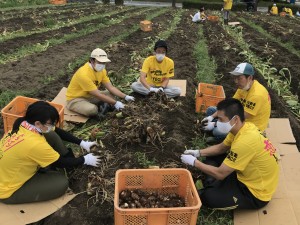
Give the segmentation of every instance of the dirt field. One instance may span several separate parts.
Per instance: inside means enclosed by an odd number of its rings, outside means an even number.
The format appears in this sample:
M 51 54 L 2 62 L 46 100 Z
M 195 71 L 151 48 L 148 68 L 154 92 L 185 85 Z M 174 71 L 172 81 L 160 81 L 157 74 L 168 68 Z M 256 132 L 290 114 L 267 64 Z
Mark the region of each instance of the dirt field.
M 176 99 L 176 105 L 165 107 L 156 104 L 156 99 L 136 95 L 136 107 L 141 107 L 146 117 L 156 118 L 155 122 L 162 125 L 162 129 L 166 134 L 160 138 L 148 143 L 143 140 L 139 142 L 125 143 L 119 136 L 125 120 L 117 120 L 114 113 L 109 114 L 103 125 L 106 135 L 101 139 L 104 145 L 103 152 L 103 159 L 105 163 L 99 176 L 93 176 L 93 171 L 100 172 L 92 168 L 82 167 L 69 172 L 70 187 L 77 193 L 86 191 L 87 183 L 93 181 L 98 195 L 89 196 L 85 193 L 81 194 L 60 210 L 44 220 L 44 225 L 63 224 L 80 225 L 84 224 L 107 225 L 113 224 L 113 208 L 114 176 L 117 169 L 128 168 L 141 168 L 147 164 L 148 160 L 163 168 L 176 167 L 186 168 L 180 161 L 180 155 L 185 149 L 193 146 L 193 138 L 201 135 L 195 128 L 195 121 L 200 117 L 195 112 L 195 90 L 199 82 L 195 78 L 198 68 L 196 58 L 194 54 L 196 45 L 199 40 L 198 30 L 203 29 L 210 56 L 214 58 L 217 68 L 217 84 L 223 85 L 227 96 L 232 96 L 236 89 L 228 74 L 238 64 L 245 60 L 235 40 L 228 36 L 221 23 L 207 22 L 203 24 L 193 24 L 189 16 L 194 10 L 121 7 L 94 5 L 68 5 L 60 7 L 47 7 L 22 11 L 12 10 L 0 11 L 1 20 L 0 27 L 1 37 L 0 41 L 1 57 L 6 62 L 0 64 L 0 93 L 11 91 L 17 93 L 21 91 L 28 96 L 51 101 L 58 93 L 62 87 L 67 86 L 72 75 L 83 62 L 88 59 L 89 54 L 95 47 L 101 47 L 108 52 L 111 63 L 107 65 L 108 72 L 113 70 L 119 80 L 134 67 L 140 68 L 142 60 L 133 58 L 134 53 L 143 52 L 150 56 L 151 51 L 146 49 L 148 45 L 158 39 L 162 32 L 170 28 L 175 17 L 180 17 L 179 22 L 166 40 L 169 46 L 168 56 L 175 61 L 175 71 L 176 79 L 187 79 L 187 96 Z M 298 56 L 293 54 L 286 49 L 267 39 L 248 25 L 243 24 L 243 34 L 246 41 L 251 44 L 251 50 L 262 58 L 268 58 L 271 53 L 264 50 L 267 43 L 274 56 L 271 62 L 277 69 L 288 68 L 292 76 L 291 89 L 293 94 L 300 96 L 299 80 L 300 60 Z M 272 35 L 277 36 L 284 42 L 291 42 L 295 49 L 299 50 L 299 21 L 295 21 L 288 18 L 271 18 L 262 14 L 255 14 L 239 13 L 232 17 L 235 21 L 241 18 L 250 19 L 265 29 Z M 300 147 L 300 122 L 286 105 L 282 98 L 273 90 L 268 88 L 272 101 L 272 117 L 289 117 L 298 148 Z M 153 31 L 148 33 L 132 29 L 149 15 L 155 16 L 151 19 L 154 25 Z M 39 44 L 49 44 L 43 51 L 28 51 L 34 46 Z M 67 35 L 76 34 L 87 28 L 86 34 L 67 38 Z M 224 49 L 224 40 L 236 49 Z M 282 33 L 291 28 L 289 39 Z M 267 86 L 262 77 L 256 76 L 258 81 Z M 100 25 L 103 26 L 90 32 L 88 30 Z M 91 119 L 88 124 L 95 124 L 99 122 Z M 123 113 L 135 116 L 133 111 Z M 143 153 L 146 158 L 142 158 L 137 152 Z M 27 49 L 27 56 L 20 55 Z M 117 37 L 121 37 L 115 42 L 111 41 Z M 79 18 L 89 18 L 79 22 Z M 268 28 L 276 25 L 276 29 Z

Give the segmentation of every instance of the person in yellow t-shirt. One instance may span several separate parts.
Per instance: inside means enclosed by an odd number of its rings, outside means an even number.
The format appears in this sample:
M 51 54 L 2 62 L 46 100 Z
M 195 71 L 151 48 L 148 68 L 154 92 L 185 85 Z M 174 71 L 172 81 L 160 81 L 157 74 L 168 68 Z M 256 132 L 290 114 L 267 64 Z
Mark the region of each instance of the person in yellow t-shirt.
M 278 7 L 275 5 L 277 4 L 273 4 L 272 9 L 271 7 L 270 14 L 273 15 L 278 15 Z
M 286 14 L 292 17 L 294 17 L 293 12 L 291 8 L 284 7 L 283 9 L 283 13 L 284 12 L 288 13 Z
M 223 0 L 224 4 L 223 3 L 224 18 L 224 24 L 227 25 L 228 25 L 229 17 L 229 12 L 230 12 L 232 8 L 233 2 L 232 0 Z
M 117 110 L 123 109 L 125 105 L 121 101 L 116 101 L 113 97 L 114 95 L 127 101 L 134 101 L 134 97 L 127 95 L 122 92 L 117 88 L 112 85 L 107 75 L 107 72 L 105 68 L 106 63 L 110 62 L 105 51 L 99 48 L 97 48 L 92 51 L 89 62 L 85 63 L 82 67 L 79 68 L 73 76 L 67 89 L 66 97 L 67 103 L 66 107 L 70 110 L 76 112 L 85 116 L 90 117 L 94 116 L 105 113 L 104 111 L 111 105 Z M 102 84 L 105 87 L 107 91 L 100 91 L 99 89 Z
M 263 133 L 267 127 L 269 120 L 271 112 L 271 102 L 269 94 L 265 87 L 256 80 L 254 78 L 255 73 L 252 65 L 248 63 L 241 63 L 236 67 L 234 71 L 229 73 L 234 76 L 234 81 L 238 88 L 236 92 L 233 97 L 241 101 L 244 107 L 245 116 L 246 122 L 252 122 Z M 203 119 L 203 121 L 207 121 L 207 125 L 203 128 L 207 131 L 212 131 L 213 135 L 214 136 L 221 140 L 226 136 L 226 133 L 221 132 L 216 125 L 215 120 L 216 122 L 217 113 L 215 107 L 209 107 L 207 111 L 208 116 Z
M 173 60 L 166 56 L 168 49 L 166 42 L 162 40 L 160 40 L 155 43 L 154 50 L 155 51 L 154 55 L 146 58 L 144 62 L 140 73 L 140 77 L 139 81 L 135 82 L 131 85 L 132 90 L 143 95 L 148 95 L 151 91 L 156 93 L 160 91 L 165 93 L 169 97 L 175 97 L 180 96 L 182 90 L 178 87 L 168 85 L 170 78 L 174 77 L 174 64 Z
M 75 158 L 71 150 L 66 148 L 62 140 L 79 145 L 84 148 L 89 152 L 91 146 L 97 143 L 84 141 L 77 138 L 63 130 L 55 127 L 56 122 L 59 121 L 59 115 L 56 109 L 47 102 L 37 101 L 29 106 L 24 117 L 18 118 L 13 125 L 13 129 L 2 138 L 0 142 L 0 202 L 8 204 L 17 204 L 50 200 L 59 197 L 65 193 L 68 187 L 68 180 L 65 174 L 51 169 L 58 167 L 64 168 L 82 165 L 98 166 L 99 161 L 98 157 L 91 153 L 81 157 Z
M 194 166 L 202 171 L 206 176 L 203 182 L 204 188 L 199 190 L 199 194 L 203 205 L 212 208 L 221 208 L 256 209 L 266 206 L 271 199 L 278 185 L 279 175 L 278 154 L 272 143 L 259 132 L 254 124 L 245 121 L 243 106 L 239 100 L 232 98 L 228 98 L 218 103 L 217 108 L 217 113 L 218 119 L 217 126 L 225 132 L 230 132 L 222 143 L 208 147 L 204 149 L 191 150 L 185 150 L 181 157 L 182 162 L 190 166 Z M 206 157 L 203 162 L 197 160 L 198 157 Z

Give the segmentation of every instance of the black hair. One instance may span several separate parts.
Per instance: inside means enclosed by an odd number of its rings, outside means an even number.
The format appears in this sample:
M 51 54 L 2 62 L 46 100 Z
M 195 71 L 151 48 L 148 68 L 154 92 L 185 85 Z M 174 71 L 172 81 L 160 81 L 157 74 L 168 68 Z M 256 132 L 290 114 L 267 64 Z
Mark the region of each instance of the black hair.
M 204 10 L 204 6 L 200 7 L 200 12 L 203 12 Z
M 163 40 L 159 40 L 155 43 L 154 50 L 155 52 L 157 48 L 161 47 L 165 48 L 166 52 L 168 51 L 168 47 L 166 42 Z
M 37 121 L 39 121 L 43 124 L 46 124 L 49 119 L 53 124 L 57 122 L 59 119 L 59 114 L 55 107 L 44 101 L 38 101 L 33 103 L 32 103 L 27 109 L 24 117 L 21 117 L 16 120 L 13 125 L 12 132 L 13 133 L 17 133 L 19 129 L 20 124 L 24 121 L 26 121 L 31 124 L 33 124 Z
M 238 115 L 243 123 L 245 120 L 244 112 L 244 108 L 241 102 L 238 100 L 234 98 L 227 98 L 227 99 L 220 101 L 217 105 L 217 110 L 224 111 L 225 116 L 231 119 L 236 115 Z

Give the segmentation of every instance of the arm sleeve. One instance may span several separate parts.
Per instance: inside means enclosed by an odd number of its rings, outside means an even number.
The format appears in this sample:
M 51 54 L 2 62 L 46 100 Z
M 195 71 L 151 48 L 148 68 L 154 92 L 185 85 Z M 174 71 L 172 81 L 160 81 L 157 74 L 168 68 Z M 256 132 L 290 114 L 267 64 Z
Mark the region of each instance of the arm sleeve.
M 174 77 L 174 62 L 172 59 L 170 62 L 170 66 L 168 70 L 167 77 L 167 78 Z
M 59 135 L 62 140 L 72 143 L 79 145 L 80 145 L 80 143 L 82 140 L 72 135 L 71 133 L 67 132 L 60 128 L 56 127 L 55 130 L 55 132 Z
M 69 150 L 69 152 L 64 156 L 60 156 L 58 159 L 58 160 L 51 164 L 53 166 L 59 168 L 65 168 L 76 167 L 83 164 L 84 162 L 84 158 L 83 156 L 76 158 L 74 156 L 73 152 Z
M 141 71 L 147 74 L 149 70 L 149 58 L 145 59 L 145 60 L 142 67 Z

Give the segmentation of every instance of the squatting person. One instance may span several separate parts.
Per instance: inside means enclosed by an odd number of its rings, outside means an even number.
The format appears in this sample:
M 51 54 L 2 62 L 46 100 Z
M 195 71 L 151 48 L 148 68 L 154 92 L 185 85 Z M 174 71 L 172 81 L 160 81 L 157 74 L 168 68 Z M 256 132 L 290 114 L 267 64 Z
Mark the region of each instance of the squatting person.
M 194 166 L 207 175 L 204 183 L 204 188 L 198 191 L 203 205 L 212 208 L 229 208 L 252 209 L 257 209 L 267 205 L 275 191 L 278 183 L 279 175 L 278 155 L 271 142 L 261 134 L 253 123 L 245 122 L 244 111 L 243 106 L 239 100 L 233 98 L 229 98 L 218 103 L 217 108 L 218 124 L 219 128 L 225 132 L 230 132 L 222 143 L 198 150 L 186 150 L 181 157 L 182 162 L 188 165 Z M 196 159 L 201 156 L 207 158 L 202 162 Z

